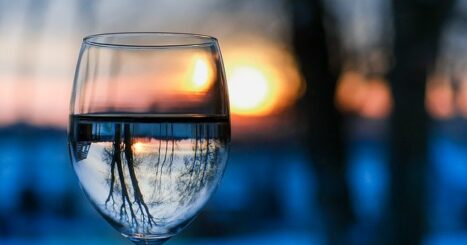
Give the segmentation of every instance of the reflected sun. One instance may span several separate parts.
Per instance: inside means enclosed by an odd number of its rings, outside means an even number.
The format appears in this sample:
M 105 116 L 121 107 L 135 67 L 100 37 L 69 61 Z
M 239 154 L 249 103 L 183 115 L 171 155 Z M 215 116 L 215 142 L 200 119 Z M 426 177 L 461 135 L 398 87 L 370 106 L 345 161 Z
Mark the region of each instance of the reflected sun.
M 196 57 L 198 58 L 193 59 L 193 66 L 192 64 L 193 69 L 189 72 L 188 77 L 184 85 L 184 89 L 191 92 L 206 92 L 211 86 L 213 82 L 214 75 L 213 68 L 212 64 L 208 62 L 206 58 Z

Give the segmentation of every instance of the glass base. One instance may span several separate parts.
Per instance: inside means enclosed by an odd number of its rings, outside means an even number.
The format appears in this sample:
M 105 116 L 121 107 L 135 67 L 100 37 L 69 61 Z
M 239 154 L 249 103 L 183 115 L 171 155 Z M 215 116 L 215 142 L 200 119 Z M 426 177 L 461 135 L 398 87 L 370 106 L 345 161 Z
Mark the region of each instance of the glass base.
M 170 237 L 162 238 L 144 238 L 132 237 L 128 237 L 134 244 L 141 245 L 160 245 L 170 239 Z

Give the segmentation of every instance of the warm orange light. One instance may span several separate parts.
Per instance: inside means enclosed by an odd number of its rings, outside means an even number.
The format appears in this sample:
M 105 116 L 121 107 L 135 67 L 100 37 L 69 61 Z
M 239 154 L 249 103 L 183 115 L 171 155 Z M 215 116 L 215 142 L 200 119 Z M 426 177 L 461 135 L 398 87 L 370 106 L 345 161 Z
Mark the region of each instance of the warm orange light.
M 248 66 L 240 66 L 242 67 L 233 68 L 228 79 L 229 83 L 229 90 L 232 113 L 243 115 L 261 115 L 270 111 L 272 103 L 275 98 L 274 90 L 274 86 L 263 70 L 256 67 Z
M 144 144 L 140 142 L 137 142 L 133 144 L 133 151 L 136 153 L 143 153 L 144 151 Z
M 198 57 L 193 60 L 193 70 L 189 74 L 184 85 L 184 89 L 193 92 L 204 92 L 208 90 L 212 84 L 213 78 L 213 66 L 204 58 Z
M 193 76 L 193 82 L 195 87 L 200 88 L 205 87 L 208 82 L 209 75 L 208 66 L 203 60 L 199 59 L 197 59 L 195 63 L 195 70 Z
M 444 76 L 440 75 L 434 75 L 430 77 L 427 83 L 426 90 L 425 105 L 428 112 L 431 116 L 437 119 L 448 119 L 454 116 L 455 112 L 454 103 L 454 92 L 452 88 L 448 78 Z
M 379 119 L 388 117 L 392 109 L 393 102 L 388 82 L 381 78 L 373 78 L 371 79 L 366 77 L 361 73 L 353 71 L 345 71 L 340 77 L 336 91 L 335 101 L 338 108 L 344 112 L 351 113 L 356 113 L 365 118 Z
M 459 86 L 458 91 L 456 102 L 458 109 L 459 113 L 465 118 L 467 118 L 467 79 L 464 79 Z
M 289 50 L 280 44 L 268 40 L 258 39 L 250 40 L 242 45 L 234 41 L 235 45 L 225 47 L 223 51 L 229 92 L 231 113 L 235 115 L 248 116 L 265 116 L 279 112 L 288 107 L 294 104 L 297 99 L 303 94 L 306 88 L 301 75 L 298 71 L 297 65 Z

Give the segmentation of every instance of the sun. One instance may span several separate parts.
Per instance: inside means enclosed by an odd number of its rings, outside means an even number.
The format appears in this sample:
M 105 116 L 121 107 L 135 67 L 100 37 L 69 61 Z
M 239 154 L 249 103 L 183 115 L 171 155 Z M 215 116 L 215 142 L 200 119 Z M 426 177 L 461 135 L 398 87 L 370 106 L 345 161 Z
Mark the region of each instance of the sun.
M 274 85 L 267 73 L 264 69 L 250 65 L 235 67 L 231 70 L 228 77 L 229 93 L 232 112 L 239 115 L 263 115 L 269 113 L 275 97 L 274 92 Z

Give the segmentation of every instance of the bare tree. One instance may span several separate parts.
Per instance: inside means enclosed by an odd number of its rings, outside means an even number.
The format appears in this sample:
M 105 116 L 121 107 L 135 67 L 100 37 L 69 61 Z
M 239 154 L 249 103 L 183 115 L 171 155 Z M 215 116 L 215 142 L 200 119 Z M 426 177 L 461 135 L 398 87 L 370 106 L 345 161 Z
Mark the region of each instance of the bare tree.
M 114 194 L 120 194 L 121 202 L 119 210 L 121 221 L 127 221 L 137 227 L 141 226 L 138 221 L 142 222 L 143 227 L 147 226 L 151 227 L 156 224 L 154 217 L 150 214 L 149 209 L 143 198 L 135 171 L 135 161 L 132 146 L 133 145 L 131 133 L 131 128 L 129 124 L 123 124 L 123 142 L 121 141 L 122 137 L 121 132 L 122 128 L 122 124 L 115 124 L 115 132 L 114 139 L 111 150 L 105 150 L 105 159 L 110 160 L 111 175 L 110 176 L 110 188 L 108 196 L 105 202 L 106 207 L 111 200 L 113 206 L 116 204 Z M 125 176 L 129 176 L 130 181 L 131 193 L 130 191 L 128 185 L 128 180 L 125 180 Z M 126 168 L 124 168 L 122 156 L 125 158 Z M 141 218 L 142 219 L 138 220 L 137 214 L 140 214 Z M 125 174 L 124 170 L 128 170 L 128 175 Z M 118 176 L 119 183 L 115 182 Z M 134 198 L 130 198 L 132 192 Z M 120 188 L 116 189 L 117 183 Z
M 169 123 L 160 125 L 160 138 L 155 152 L 146 153 L 142 156 L 134 153 L 132 134 L 132 126 L 127 123 L 122 124 L 116 123 L 112 146 L 105 149 L 103 158 L 110 166 L 110 174 L 108 182 L 110 187 L 105 203 L 105 208 L 110 209 L 118 213 L 121 222 L 127 222 L 138 228 L 148 229 L 164 221 L 164 218 L 156 218 L 152 216 L 147 201 L 152 205 L 164 204 L 164 197 L 167 193 L 162 182 L 163 176 L 171 178 L 174 165 L 174 161 L 181 161 L 183 167 L 177 171 L 176 194 L 179 204 L 184 205 L 191 203 L 214 176 L 217 169 L 216 165 L 218 160 L 219 148 L 205 124 L 197 124 L 192 127 L 194 137 L 191 141 L 193 155 L 175 156 L 177 145 L 174 135 L 174 125 Z M 154 170 L 153 179 L 154 193 L 145 197 L 149 200 L 145 200 L 138 181 L 138 176 L 135 170 L 144 161 L 155 162 L 150 167 Z

